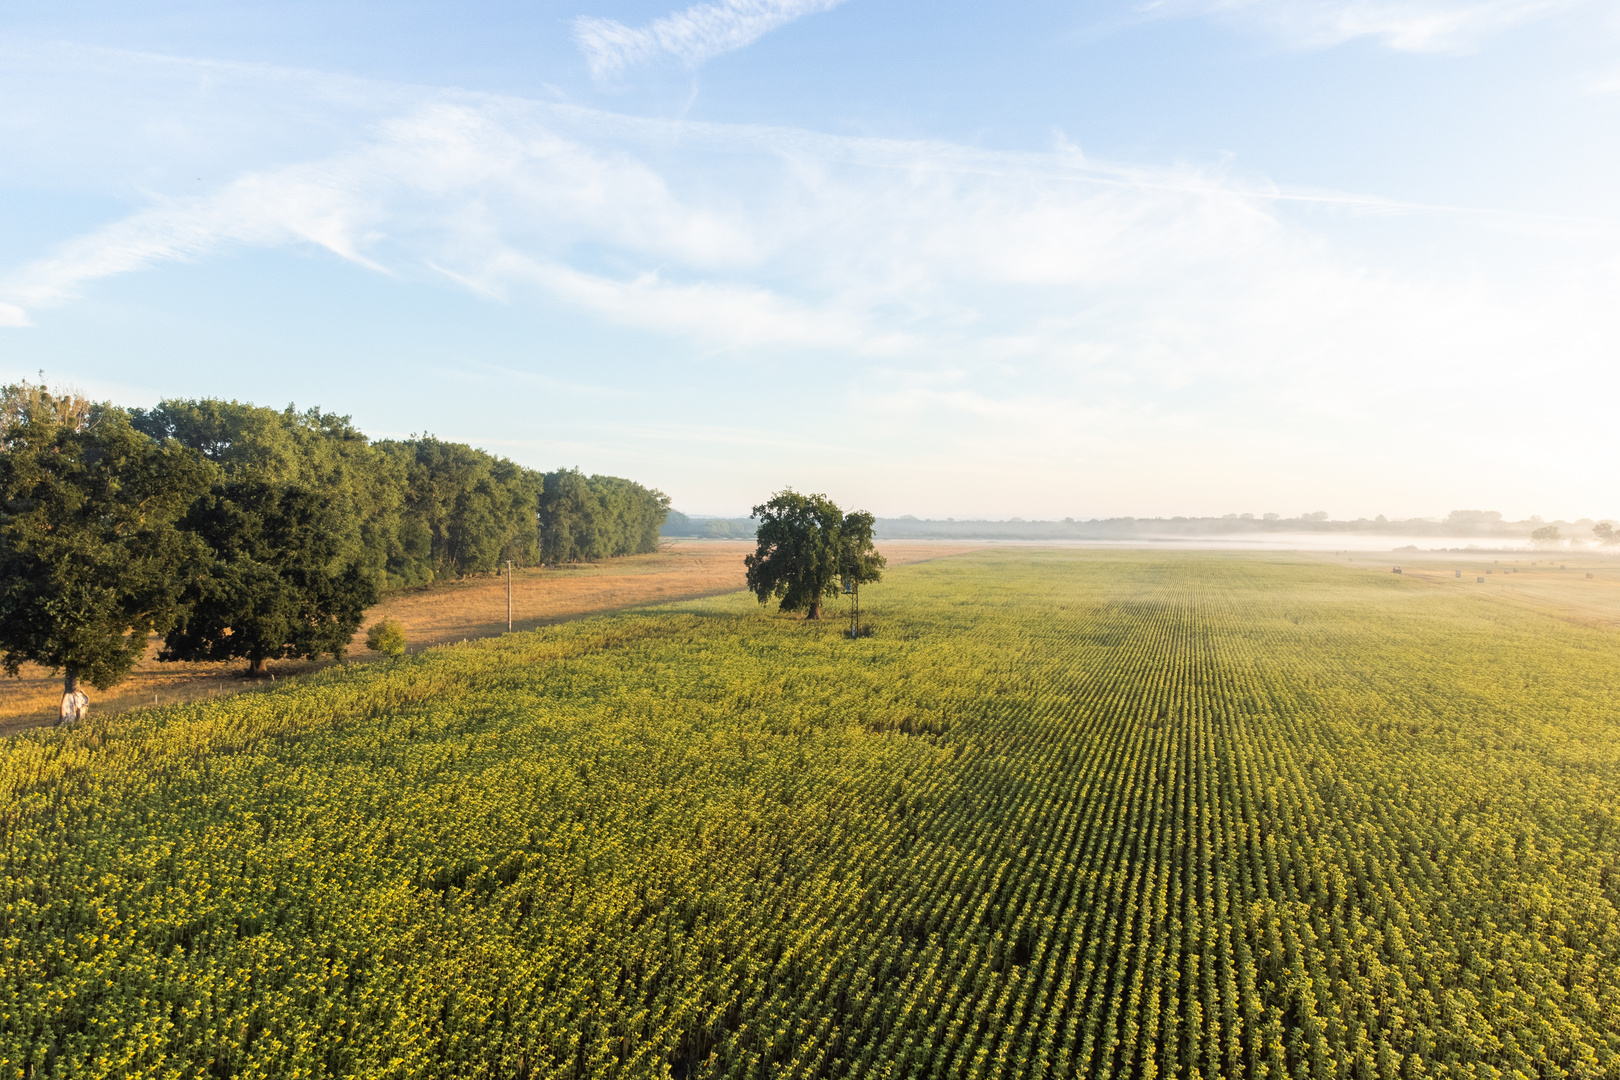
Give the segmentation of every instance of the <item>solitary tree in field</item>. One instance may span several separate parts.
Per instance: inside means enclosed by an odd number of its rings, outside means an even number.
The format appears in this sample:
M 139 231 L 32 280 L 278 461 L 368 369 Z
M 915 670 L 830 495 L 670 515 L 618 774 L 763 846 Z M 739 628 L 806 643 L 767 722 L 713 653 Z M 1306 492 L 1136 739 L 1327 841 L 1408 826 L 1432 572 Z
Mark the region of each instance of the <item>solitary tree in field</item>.
M 0 388 L 0 643 L 5 671 L 15 677 L 25 661 L 63 672 L 65 692 L 76 692 L 80 679 L 103 691 L 122 679 L 145 652 L 149 634 L 167 632 L 181 616 L 183 589 L 205 560 L 201 543 L 176 527 L 188 507 L 207 488 L 214 469 L 201 456 L 171 440 L 157 441 L 134 429 L 122 410 L 69 395 L 53 395 L 44 387 L 23 383 Z
M 1562 539 L 1558 525 L 1549 525 L 1535 529 L 1531 535 L 1532 541 L 1541 546 L 1550 546 L 1557 545 Z
M 841 579 L 852 575 L 860 582 L 878 581 L 885 560 L 872 549 L 872 515 L 858 511 L 846 516 L 824 495 L 801 495 L 789 489 L 776 494 L 769 502 L 753 508 L 753 517 L 759 520 L 756 552 L 746 557 L 747 583 L 762 604 L 776 597 L 783 612 L 805 611 L 809 619 L 820 619 L 822 598 L 837 594 Z

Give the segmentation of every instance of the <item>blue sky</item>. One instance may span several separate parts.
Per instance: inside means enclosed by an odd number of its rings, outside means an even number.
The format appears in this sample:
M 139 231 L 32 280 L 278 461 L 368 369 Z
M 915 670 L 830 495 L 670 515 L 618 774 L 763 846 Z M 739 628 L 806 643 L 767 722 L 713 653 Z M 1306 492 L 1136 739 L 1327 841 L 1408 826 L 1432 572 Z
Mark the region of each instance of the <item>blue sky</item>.
M 1615 403 L 1620 382 L 1620 8 L 1593 0 L 1167 0 L 1156 3 L 916 3 L 885 0 L 730 0 L 692 5 L 603 0 L 531 3 L 14 3 L 0 10 L 0 375 L 45 377 L 126 404 L 202 395 L 342 410 L 375 436 L 430 431 L 546 468 L 572 464 L 656 484 L 687 512 L 737 514 L 786 483 L 884 514 L 1052 517 L 1250 512 L 1429 515 L 1467 506 L 1552 517 L 1620 516 Z

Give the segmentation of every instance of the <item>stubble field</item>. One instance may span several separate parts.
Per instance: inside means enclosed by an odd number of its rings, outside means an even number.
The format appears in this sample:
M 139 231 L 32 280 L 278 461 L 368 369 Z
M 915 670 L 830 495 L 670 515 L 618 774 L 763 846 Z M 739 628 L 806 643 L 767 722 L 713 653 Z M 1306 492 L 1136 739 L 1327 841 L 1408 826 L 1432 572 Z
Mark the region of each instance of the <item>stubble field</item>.
M 1225 554 L 993 550 L 896 569 L 870 594 L 879 636 L 854 642 L 730 595 L 437 650 L 394 664 L 330 670 L 272 691 L 97 720 L 87 731 L 27 733 L 0 747 L 6 904 L 0 940 L 0 1074 L 11 1076 L 1492 1076 L 1620 1076 L 1620 632 L 1480 591 L 1317 560 Z

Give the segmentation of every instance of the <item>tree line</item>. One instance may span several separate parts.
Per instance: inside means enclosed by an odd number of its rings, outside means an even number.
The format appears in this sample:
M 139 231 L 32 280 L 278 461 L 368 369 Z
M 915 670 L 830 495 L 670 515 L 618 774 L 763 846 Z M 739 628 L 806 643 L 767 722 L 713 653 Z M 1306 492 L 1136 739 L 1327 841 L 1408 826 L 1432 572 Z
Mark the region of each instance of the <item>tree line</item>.
M 1229 536 L 1263 533 L 1345 534 L 1349 537 L 1367 538 L 1390 535 L 1418 537 L 1469 537 L 1483 541 L 1516 542 L 1537 538 L 1535 532 L 1561 526 L 1577 536 L 1588 527 L 1601 539 L 1604 524 L 1591 520 L 1544 522 L 1539 516 L 1512 522 L 1496 511 L 1454 510 L 1443 518 L 1390 519 L 1383 516 L 1336 521 L 1323 510 L 1286 518 L 1277 514 L 1228 514 L 1218 517 L 1187 516 L 1095 519 L 1027 520 L 1015 517 L 1004 520 L 924 519 L 908 516 L 876 519 L 876 533 L 884 539 L 1079 540 L 1129 541 L 1169 536 Z
M 162 660 L 247 660 L 259 672 L 271 658 L 341 656 L 365 612 L 384 590 L 496 570 L 508 560 L 518 566 L 600 559 L 655 550 L 669 500 L 662 493 L 624 479 L 565 470 L 541 473 L 467 445 L 425 436 L 371 441 L 344 416 L 313 409 L 273 409 L 217 399 L 172 399 L 148 409 L 129 410 L 24 382 L 0 389 L 0 663 L 14 676 L 26 661 L 64 672 L 70 695 L 80 679 L 105 690 L 130 671 L 153 633 L 163 636 Z

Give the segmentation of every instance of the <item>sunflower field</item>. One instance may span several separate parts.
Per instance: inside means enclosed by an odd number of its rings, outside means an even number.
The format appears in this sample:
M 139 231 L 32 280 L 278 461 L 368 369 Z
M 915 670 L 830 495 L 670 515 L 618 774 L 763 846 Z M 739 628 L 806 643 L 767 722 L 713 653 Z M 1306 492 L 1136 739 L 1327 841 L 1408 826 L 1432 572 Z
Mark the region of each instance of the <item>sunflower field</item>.
M 1320 561 L 1232 554 L 993 550 L 896 569 L 870 594 L 876 637 L 764 613 L 745 594 L 607 617 L 322 674 L 203 705 L 151 709 L 0 742 L 0 1077 L 1185 1077 L 1618 1077 L 1620 1064 L 1620 635 L 1479 595 Z

